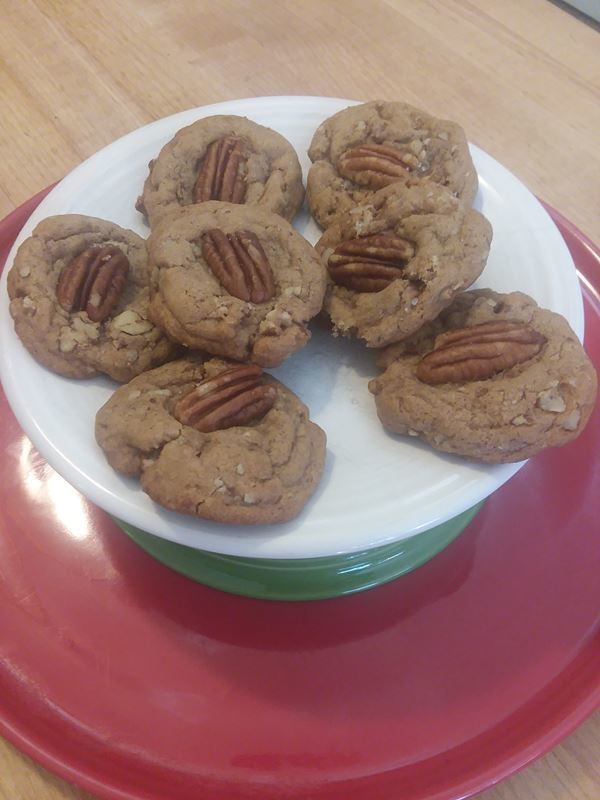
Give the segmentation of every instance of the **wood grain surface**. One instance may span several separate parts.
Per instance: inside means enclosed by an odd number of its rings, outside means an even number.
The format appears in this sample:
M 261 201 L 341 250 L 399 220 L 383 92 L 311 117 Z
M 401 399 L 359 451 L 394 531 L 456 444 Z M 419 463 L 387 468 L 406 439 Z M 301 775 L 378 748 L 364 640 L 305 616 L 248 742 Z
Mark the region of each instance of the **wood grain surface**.
M 362 99 L 402 99 L 463 124 L 471 141 L 488 151 L 525 182 L 533 192 L 554 205 L 592 239 L 600 242 L 600 37 L 596 27 L 548 0 L 220 0 L 95 0 L 0 0 L 0 218 L 118 136 L 160 117 L 198 105 L 248 96 L 288 94 L 326 95 Z M 600 795 L 600 714 L 596 714 L 550 754 L 479 796 L 483 800 L 596 800 Z M 91 797 L 49 774 L 0 740 L 0 800 L 71 800 Z

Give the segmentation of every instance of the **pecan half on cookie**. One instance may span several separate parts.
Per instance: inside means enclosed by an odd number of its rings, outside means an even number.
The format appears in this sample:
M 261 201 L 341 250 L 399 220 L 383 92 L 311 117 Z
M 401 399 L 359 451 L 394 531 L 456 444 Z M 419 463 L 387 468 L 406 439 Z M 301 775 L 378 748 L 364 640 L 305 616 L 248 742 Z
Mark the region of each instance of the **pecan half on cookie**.
M 152 270 L 150 315 L 173 339 L 190 348 L 267 367 L 279 365 L 287 356 L 303 347 L 310 337 L 306 323 L 321 310 L 326 282 L 325 270 L 314 248 L 282 218 L 252 207 L 212 201 L 182 209 L 159 223 L 147 241 Z
M 368 202 L 340 216 L 315 245 L 327 267 L 330 280 L 324 306 L 339 334 L 363 338 L 369 347 L 382 347 L 408 336 L 448 305 L 456 294 L 474 282 L 485 266 L 492 236 L 491 225 L 478 211 L 465 209 L 449 191 L 438 186 L 415 186 L 399 191 L 395 183 L 375 193 Z
M 148 319 L 149 279 L 146 244 L 137 234 L 107 221 L 80 215 L 62 215 L 44 219 L 19 249 L 8 277 L 10 312 L 14 320 L 16 332 L 32 355 L 47 367 L 65 376 L 79 378 L 105 373 L 117 381 L 124 381 L 173 357 L 178 348 Z
M 120 472 L 139 477 L 143 488 L 155 501 L 170 509 L 225 523 L 252 524 L 282 522 L 298 515 L 316 488 L 323 472 L 326 440 L 324 432 L 309 419 L 307 407 L 288 389 L 253 365 L 241 365 L 216 359 L 204 362 L 191 357 L 175 361 L 145 373 L 119 389 L 99 411 L 96 418 L 96 438 L 111 465 Z
M 477 193 L 478 181 L 464 132 L 456 123 L 438 119 L 406 103 L 374 101 L 345 109 L 324 121 L 315 132 L 308 153 L 312 162 L 307 181 L 307 192 L 310 209 L 317 222 L 325 229 L 332 224 L 336 216 L 369 199 L 374 192 L 393 183 L 403 186 L 425 183 L 441 185 L 449 189 L 468 208 Z
M 378 362 L 386 371 L 369 384 L 382 423 L 389 431 L 420 437 L 439 450 L 490 463 L 521 461 L 534 455 L 546 447 L 563 445 L 579 435 L 587 423 L 596 399 L 597 379 L 594 367 L 563 316 L 541 308 L 527 295 L 520 293 L 501 294 L 488 290 L 473 290 L 462 294 L 434 320 L 407 339 L 382 350 Z
M 255 206 L 291 220 L 301 206 L 304 196 L 301 168 L 296 154 L 290 143 L 278 133 L 243 117 L 218 115 L 201 119 L 177 132 L 149 165 L 149 173 L 136 205 L 153 227 L 161 216 L 181 207 L 213 200 Z
M 276 397 L 275 387 L 262 381 L 262 369 L 255 365 L 243 365 L 226 370 L 213 377 L 208 377 L 201 381 L 188 393 L 178 400 L 175 406 L 175 416 L 182 423 L 205 433 L 243 425 L 263 417 L 274 404 Z

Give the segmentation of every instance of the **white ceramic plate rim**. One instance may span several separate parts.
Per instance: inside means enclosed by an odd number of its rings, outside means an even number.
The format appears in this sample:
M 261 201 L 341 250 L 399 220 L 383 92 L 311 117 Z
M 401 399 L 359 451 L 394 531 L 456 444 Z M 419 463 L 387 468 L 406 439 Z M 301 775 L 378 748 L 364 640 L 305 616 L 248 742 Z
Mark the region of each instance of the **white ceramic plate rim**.
M 25 393 L 20 376 L 28 372 L 38 381 L 62 387 L 69 393 L 76 383 L 78 392 L 105 390 L 111 383 L 103 378 L 77 383 L 57 376 L 36 364 L 15 335 L 8 311 L 6 276 L 19 244 L 27 237 L 38 222 L 49 214 L 79 212 L 71 206 L 71 197 L 83 186 L 93 186 L 91 178 L 106 174 L 105 165 L 132 153 L 140 140 L 168 140 L 177 129 L 200 117 L 222 113 L 246 115 L 265 125 L 264 116 L 275 115 L 281 122 L 279 129 L 296 116 L 318 118 L 312 129 L 324 118 L 357 101 L 333 98 L 287 96 L 250 98 L 191 109 L 156 121 L 115 141 L 78 166 L 48 194 L 25 225 L 8 257 L 2 280 L 0 323 L 0 374 L 6 395 L 17 419 L 37 449 L 64 478 L 97 505 L 118 518 L 165 539 L 204 550 L 245 557 L 282 559 L 330 556 L 367 549 L 405 539 L 453 517 L 487 497 L 520 469 L 522 463 L 484 467 L 437 454 L 416 442 L 394 444 L 399 453 L 411 447 L 411 457 L 447 465 L 448 481 L 438 498 L 423 488 L 412 494 L 409 513 L 398 511 L 400 503 L 391 492 L 390 500 L 368 508 L 354 528 L 351 515 L 318 519 L 318 509 L 333 469 L 331 450 L 323 485 L 297 519 L 284 525 L 256 527 L 226 526 L 169 512 L 152 503 L 133 481 L 119 477 L 120 488 L 112 488 L 78 458 L 67 453 L 62 436 L 50 431 L 39 400 Z M 525 280 L 505 286 L 497 269 L 487 281 L 483 275 L 476 285 L 507 291 L 514 289 L 528 290 L 537 301 L 565 315 L 580 339 L 583 331 L 583 304 L 573 262 L 559 231 L 539 202 L 512 174 L 479 148 L 470 146 L 481 179 L 477 205 L 487 213 L 487 204 L 502 203 L 503 188 L 526 209 L 526 220 L 512 220 L 513 229 L 503 231 L 498 243 L 498 228 L 492 250 L 503 248 L 519 235 L 522 222 L 534 252 L 541 248 L 550 263 L 542 287 L 530 287 Z M 318 228 L 304 218 L 299 227 L 313 241 Z M 285 380 L 293 376 L 290 359 L 276 374 Z M 126 225 L 147 234 L 140 219 Z M 532 264 L 527 264 L 523 278 L 531 274 Z M 297 151 L 306 170 L 306 155 Z M 98 214 L 124 224 L 119 218 Z M 503 257 L 510 258 L 510 246 Z M 86 208 L 78 213 L 93 213 Z M 350 506 L 353 493 L 348 491 Z

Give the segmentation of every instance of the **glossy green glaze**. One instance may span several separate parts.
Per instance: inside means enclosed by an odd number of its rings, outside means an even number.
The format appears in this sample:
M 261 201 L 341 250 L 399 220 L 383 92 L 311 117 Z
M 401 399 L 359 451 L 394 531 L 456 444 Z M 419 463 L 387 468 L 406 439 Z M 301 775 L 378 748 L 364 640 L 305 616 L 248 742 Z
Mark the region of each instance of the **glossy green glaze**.
M 256 598 L 279 600 L 306 600 L 330 598 L 367 589 L 389 581 L 420 566 L 444 549 L 465 529 L 482 505 L 481 503 L 443 524 L 403 541 L 359 552 L 328 557 L 283 560 L 245 558 L 218 554 L 194 549 L 159 538 L 118 520 L 114 520 L 124 532 L 149 554 L 167 566 L 196 581 L 227 592 Z

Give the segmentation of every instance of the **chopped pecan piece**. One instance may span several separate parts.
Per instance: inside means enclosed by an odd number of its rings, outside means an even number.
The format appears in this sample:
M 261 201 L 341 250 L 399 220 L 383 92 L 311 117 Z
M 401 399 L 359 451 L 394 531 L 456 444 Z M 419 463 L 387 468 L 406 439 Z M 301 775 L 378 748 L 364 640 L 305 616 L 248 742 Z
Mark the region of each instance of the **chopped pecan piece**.
M 92 322 L 98 322 L 108 318 L 117 304 L 125 286 L 129 269 L 129 262 L 127 257 L 117 246 L 87 248 L 62 269 L 58 282 L 56 292 L 58 303 L 68 312 L 85 311 Z
M 364 293 L 379 292 L 395 280 L 401 277 L 405 266 L 415 256 L 415 248 L 412 243 L 400 237 L 383 234 L 377 234 L 340 242 L 328 259 L 328 271 L 333 281 L 354 291 Z
M 228 136 L 214 141 L 208 146 L 200 167 L 193 191 L 193 203 L 199 203 L 211 200 L 216 200 L 240 204 L 244 202 L 246 193 L 246 183 L 244 170 L 247 160 L 247 155 L 242 140 L 236 137 Z
M 358 184 L 375 189 L 380 189 L 405 178 L 411 170 L 407 155 L 397 148 L 392 146 L 375 144 L 364 144 L 352 148 L 343 153 L 337 164 L 337 171 L 344 177 Z
M 274 385 L 261 383 L 262 370 L 259 366 L 250 365 L 232 368 L 199 383 L 194 389 L 179 400 L 175 407 L 175 416 L 182 423 L 205 433 L 237 426 L 245 425 L 264 416 L 274 405 L 277 393 Z
M 547 340 L 544 336 L 526 324 L 518 322 L 495 321 L 445 332 L 437 337 L 434 344 L 434 349 L 421 360 L 416 369 L 416 377 L 427 384 L 456 383 L 487 379 L 498 373 L 530 359 L 540 352 Z
M 268 259 L 256 235 L 248 231 L 241 231 L 227 235 L 218 229 L 212 229 L 201 236 L 202 255 L 212 272 L 229 294 L 247 302 L 262 303 L 271 299 L 275 293 L 275 287 L 273 275 Z

